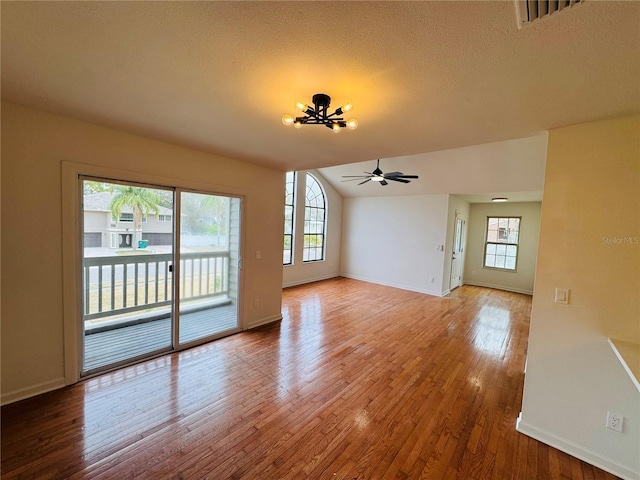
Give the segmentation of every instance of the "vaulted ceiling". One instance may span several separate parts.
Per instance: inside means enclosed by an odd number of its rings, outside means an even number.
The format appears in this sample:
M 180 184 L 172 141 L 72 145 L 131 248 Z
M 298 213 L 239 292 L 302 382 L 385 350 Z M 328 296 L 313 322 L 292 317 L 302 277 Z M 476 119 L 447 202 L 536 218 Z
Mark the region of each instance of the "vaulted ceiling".
M 551 128 L 640 112 L 640 2 L 585 2 L 519 30 L 513 1 L 449 2 L 1 2 L 2 65 L 2 97 L 13 102 L 158 139 L 283 170 L 316 168 L 394 157 L 406 157 L 455 148 L 532 136 Z M 323 127 L 286 128 L 280 121 L 283 113 L 294 113 L 294 101 L 310 103 L 313 93 L 329 93 L 336 107 L 350 100 L 360 128 L 336 134 Z

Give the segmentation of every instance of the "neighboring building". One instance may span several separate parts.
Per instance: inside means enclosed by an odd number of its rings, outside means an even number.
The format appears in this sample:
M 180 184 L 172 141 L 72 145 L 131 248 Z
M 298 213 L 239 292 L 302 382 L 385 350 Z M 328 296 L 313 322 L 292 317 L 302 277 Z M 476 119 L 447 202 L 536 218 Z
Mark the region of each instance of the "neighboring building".
M 115 218 L 110 208 L 111 201 L 115 193 L 109 192 L 102 192 L 84 195 L 83 199 L 84 225 L 84 247 L 127 248 L 134 248 L 134 227 L 133 210 L 129 207 L 123 208 L 119 218 Z M 146 239 L 149 245 L 171 245 L 173 241 L 173 210 L 162 206 L 158 206 L 158 212 L 149 214 L 142 217 L 142 230 L 137 233 L 135 242 Z

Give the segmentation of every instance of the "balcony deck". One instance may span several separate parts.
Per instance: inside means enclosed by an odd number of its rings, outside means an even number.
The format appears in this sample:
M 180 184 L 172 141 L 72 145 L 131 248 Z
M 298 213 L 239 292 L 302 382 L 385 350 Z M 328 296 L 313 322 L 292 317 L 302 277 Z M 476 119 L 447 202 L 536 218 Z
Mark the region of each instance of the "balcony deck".
M 89 372 L 113 364 L 154 352 L 171 349 L 171 319 L 168 315 L 160 319 L 100 332 L 96 332 L 85 336 L 85 362 L 84 371 Z M 188 313 L 183 313 L 180 317 L 181 324 L 180 343 L 186 343 L 199 338 L 216 334 L 231 330 L 237 327 L 237 311 L 235 305 L 223 305 Z

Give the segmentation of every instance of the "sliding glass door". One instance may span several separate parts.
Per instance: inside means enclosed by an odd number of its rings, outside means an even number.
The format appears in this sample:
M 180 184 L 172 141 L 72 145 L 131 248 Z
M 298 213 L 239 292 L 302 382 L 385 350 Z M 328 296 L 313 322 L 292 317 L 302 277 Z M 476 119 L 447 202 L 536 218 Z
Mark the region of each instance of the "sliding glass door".
M 238 310 L 238 273 L 240 246 L 240 199 L 152 186 L 81 177 L 82 197 L 82 376 L 89 375 L 239 331 Z
M 180 226 L 179 230 L 180 252 L 179 318 L 178 343 L 183 345 L 222 335 L 238 329 L 238 274 L 240 227 L 240 199 L 200 193 L 180 191 Z
M 87 374 L 172 349 L 173 285 L 172 266 L 174 262 L 173 229 L 174 204 L 172 191 L 153 187 L 103 181 L 86 178 L 82 180 L 83 246 L 82 276 L 83 280 L 83 373 Z

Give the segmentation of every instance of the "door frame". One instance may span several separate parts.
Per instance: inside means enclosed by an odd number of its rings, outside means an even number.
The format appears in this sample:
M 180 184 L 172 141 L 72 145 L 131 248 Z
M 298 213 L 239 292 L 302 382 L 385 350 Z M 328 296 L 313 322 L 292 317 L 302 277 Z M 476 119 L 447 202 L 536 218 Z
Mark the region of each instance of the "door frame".
M 79 177 L 84 176 L 116 181 L 136 183 L 167 188 L 184 189 L 208 194 L 230 196 L 239 198 L 241 203 L 240 222 L 241 231 L 244 231 L 246 200 L 248 193 L 245 189 L 233 188 L 200 181 L 195 181 L 177 177 L 169 177 L 141 172 L 67 161 L 62 160 L 61 165 L 62 229 L 62 261 L 63 279 L 62 283 L 64 358 L 64 385 L 70 385 L 91 376 L 80 377 L 82 365 L 81 335 L 82 303 L 82 280 L 81 276 L 83 235 L 82 220 L 78 206 L 81 205 L 83 193 L 80 188 Z M 240 266 L 238 276 L 238 323 L 240 331 L 246 329 L 244 318 L 244 306 L 239 299 L 244 297 L 242 291 L 244 287 L 244 271 Z M 239 264 L 242 265 L 245 249 L 245 235 L 241 235 L 240 241 Z

